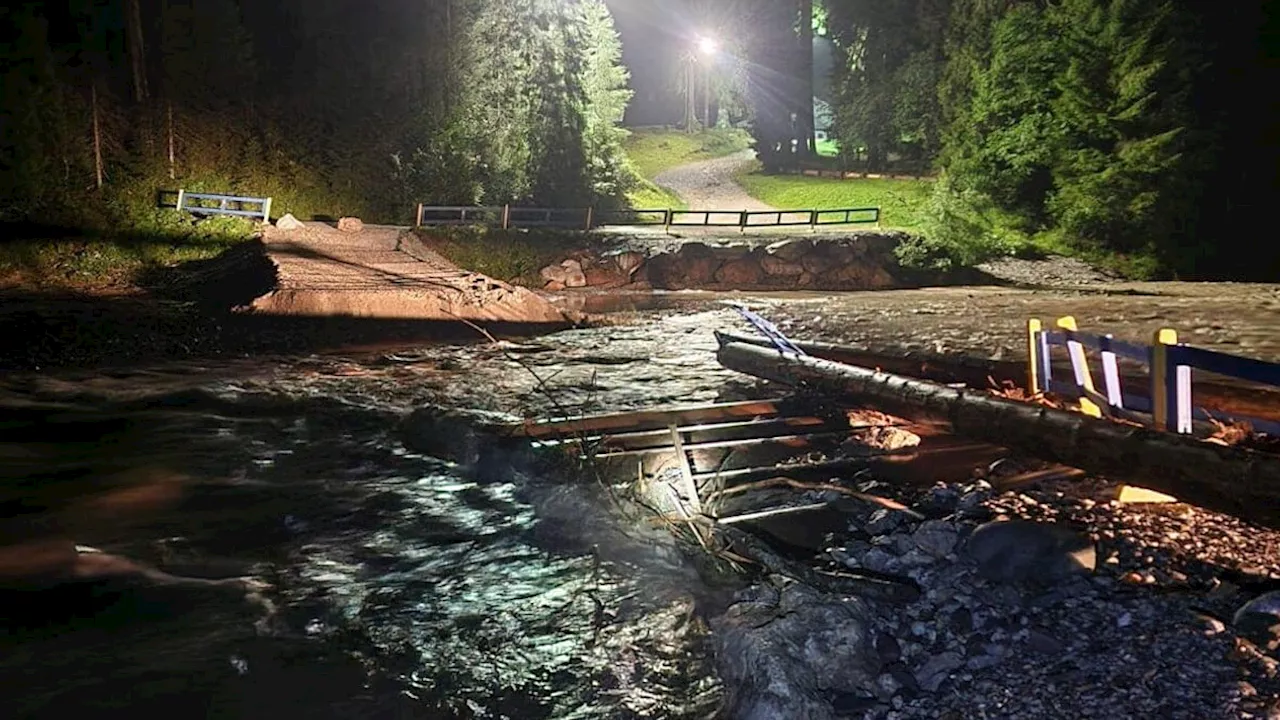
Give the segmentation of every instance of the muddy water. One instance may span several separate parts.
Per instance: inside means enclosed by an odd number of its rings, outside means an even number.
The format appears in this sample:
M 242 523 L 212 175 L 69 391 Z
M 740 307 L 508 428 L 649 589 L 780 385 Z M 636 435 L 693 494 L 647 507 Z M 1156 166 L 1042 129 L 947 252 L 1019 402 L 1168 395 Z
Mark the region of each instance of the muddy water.
M 21 403 L 62 403 L 47 419 L 47 441 L 80 437 L 76 415 L 93 410 L 125 429 L 100 449 L 112 468 L 163 466 L 182 475 L 182 493 L 160 510 L 112 518 L 65 512 L 55 524 L 75 541 L 178 574 L 203 577 L 253 576 L 267 584 L 260 600 L 202 589 L 151 588 L 126 580 L 80 583 L 52 591 L 6 591 L 0 688 L 5 717 L 102 717 L 156 711 L 171 717 L 356 717 L 523 718 L 702 717 L 715 709 L 720 693 L 696 610 L 709 593 L 679 553 L 624 533 L 594 488 L 565 488 L 558 478 L 512 474 L 506 482 L 478 484 L 444 461 L 410 452 L 401 441 L 399 422 L 410 409 L 426 402 L 503 411 L 517 417 L 708 401 L 733 393 L 736 380 L 714 362 L 712 330 L 734 321 L 732 312 L 706 297 L 681 299 L 676 310 L 632 305 L 613 315 L 613 325 L 513 343 L 364 349 L 333 354 L 7 378 L 2 397 L 10 418 Z M 85 491 L 69 482 L 66 494 Z

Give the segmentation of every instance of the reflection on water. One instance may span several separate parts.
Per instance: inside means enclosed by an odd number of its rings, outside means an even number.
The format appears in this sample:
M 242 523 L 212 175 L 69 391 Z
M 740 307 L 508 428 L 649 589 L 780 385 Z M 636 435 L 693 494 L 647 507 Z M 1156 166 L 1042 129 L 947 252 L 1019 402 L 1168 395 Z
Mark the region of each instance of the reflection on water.
M 167 404 L 167 417 L 187 440 L 186 452 L 165 454 L 189 478 L 173 504 L 122 529 L 109 522 L 61 526 L 82 542 L 174 572 L 212 577 L 253 574 L 269 582 L 273 615 L 239 594 L 188 588 L 151 588 L 130 580 L 73 583 L 42 593 L 7 591 L 0 678 L 11 717 L 99 716 L 156 711 L 171 717 L 301 717 L 580 718 L 701 716 L 716 703 L 717 689 L 691 610 L 699 589 L 692 574 L 663 566 L 646 573 L 643 553 L 619 562 L 613 537 L 543 508 L 571 502 L 575 516 L 608 516 L 589 488 L 565 490 L 552 478 L 511 477 L 509 483 L 471 483 L 441 461 L 407 452 L 396 437 L 395 415 L 325 403 L 283 401 L 223 393 L 214 402 L 195 394 L 130 404 L 134 409 Z M 121 465 L 132 447 L 105 448 Z M 56 439 L 60 419 L 44 427 Z M 7 439 L 7 459 L 20 447 Z

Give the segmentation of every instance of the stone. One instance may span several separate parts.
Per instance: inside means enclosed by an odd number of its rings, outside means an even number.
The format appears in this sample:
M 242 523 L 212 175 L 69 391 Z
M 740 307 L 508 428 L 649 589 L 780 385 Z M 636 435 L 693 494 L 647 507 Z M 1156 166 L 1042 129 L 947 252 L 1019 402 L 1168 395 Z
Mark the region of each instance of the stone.
M 1081 574 L 1091 573 L 1097 565 L 1096 548 L 1088 537 L 1062 525 L 1017 520 L 988 522 L 978 527 L 965 544 L 964 555 L 977 566 L 979 573 L 988 579 L 1000 582 L 1027 583 L 1044 586 L 1055 585 Z
M 919 688 L 929 692 L 937 692 L 945 681 L 951 676 L 952 672 L 964 666 L 966 661 L 961 654 L 956 652 L 945 652 L 931 658 L 914 674 Z
M 892 555 L 877 546 L 866 553 L 861 559 L 862 567 L 873 572 L 888 573 L 893 572 L 899 569 L 897 559 Z
M 915 531 L 913 539 L 917 548 L 935 558 L 944 558 L 954 550 L 959 541 L 959 530 L 954 524 L 941 520 L 931 520 L 925 522 Z
M 879 266 L 856 260 L 848 264 L 834 265 L 822 274 L 822 282 L 827 286 L 855 290 L 864 290 L 885 289 L 893 287 L 895 283 L 894 279 L 889 273 Z
M 566 289 L 564 282 L 557 280 L 551 280 L 553 281 L 548 281 L 544 287 L 544 290 L 552 292 L 558 292 Z
M 613 256 L 613 263 L 617 269 L 629 279 L 633 279 L 636 272 L 644 263 L 646 259 L 645 255 L 639 252 L 631 251 L 626 251 Z
M 294 231 L 303 229 L 305 225 L 290 213 L 283 216 L 276 221 L 276 229 L 283 231 Z
M 834 267 L 830 256 L 819 248 L 815 249 L 802 257 L 800 261 L 803 270 L 815 276 L 822 276 Z
M 865 531 L 872 535 L 884 535 L 892 532 L 900 526 L 904 522 L 905 517 L 900 511 L 882 508 L 875 511 L 871 516 L 865 527 Z
M 729 692 L 725 716 L 737 718 L 835 718 L 830 698 L 841 695 L 874 696 L 883 665 L 872 641 L 871 610 L 860 599 L 825 595 L 805 585 L 793 584 L 781 590 L 776 602 L 745 600 L 732 605 L 723 615 L 712 620 L 719 674 Z
M 760 265 L 754 258 L 745 257 L 740 259 L 727 262 L 716 271 L 715 278 L 717 282 L 737 288 L 743 288 L 759 285 L 763 278 L 764 273 Z
M 804 273 L 804 267 L 797 263 L 787 261 L 774 255 L 766 254 L 760 258 L 760 265 L 765 274 L 770 276 L 785 277 L 797 277 Z
M 1027 641 L 1033 651 L 1046 655 L 1057 655 L 1062 653 L 1066 646 L 1059 640 L 1047 634 L 1036 630 L 1028 632 Z
M 623 286 L 629 282 L 629 277 L 612 267 L 608 266 L 595 266 L 584 269 L 584 276 L 587 287 L 602 288 L 615 288 Z
M 1280 591 L 1273 591 L 1260 596 L 1243 605 L 1234 615 L 1233 622 L 1236 632 L 1267 652 L 1274 652 L 1280 649 Z
M 579 288 L 587 286 L 586 278 L 581 263 L 576 260 L 570 259 L 562 262 L 560 266 L 564 269 L 565 273 L 563 281 L 567 288 Z
M 770 255 L 772 255 L 781 260 L 788 263 L 797 263 L 814 248 L 814 244 L 811 240 L 805 239 L 793 240 L 771 245 L 767 248 Z
M 917 503 L 914 509 L 930 517 L 939 518 L 945 517 L 956 512 L 961 498 L 959 491 L 955 488 L 944 483 L 939 483 L 929 490 L 926 496 Z
M 364 224 L 358 217 L 343 217 L 338 220 L 337 229 L 342 232 L 351 233 L 358 233 L 364 231 Z

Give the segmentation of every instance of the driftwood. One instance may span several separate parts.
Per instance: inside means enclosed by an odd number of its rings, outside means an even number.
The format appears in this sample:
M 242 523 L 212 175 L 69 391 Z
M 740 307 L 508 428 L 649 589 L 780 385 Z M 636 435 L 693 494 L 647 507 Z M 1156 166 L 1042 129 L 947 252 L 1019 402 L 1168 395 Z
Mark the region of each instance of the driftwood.
M 1028 369 L 1025 361 L 991 360 L 962 355 L 866 348 L 819 342 L 793 341 L 795 345 L 810 356 L 946 384 L 961 383 L 976 388 L 986 388 L 990 382 L 1009 383 L 1022 387 L 1026 385 Z M 1236 382 L 1221 378 L 1197 375 L 1194 388 L 1196 405 L 1221 416 L 1244 416 L 1280 423 L 1280 390 Z M 1122 371 L 1120 379 L 1126 393 L 1141 397 L 1149 397 L 1149 378 L 1144 374 Z M 740 343 L 773 348 L 769 339 L 728 332 L 716 332 L 721 345 Z M 1054 364 L 1055 377 L 1072 378 L 1071 367 L 1064 357 Z
M 726 343 L 717 355 L 725 367 L 780 383 L 864 403 L 891 414 L 921 422 L 935 423 L 941 429 L 1051 461 L 1168 493 L 1184 501 L 1267 526 L 1280 527 L 1280 457 L 1039 406 L 1004 399 L 980 390 L 956 388 L 811 357 L 798 356 L 742 343 Z

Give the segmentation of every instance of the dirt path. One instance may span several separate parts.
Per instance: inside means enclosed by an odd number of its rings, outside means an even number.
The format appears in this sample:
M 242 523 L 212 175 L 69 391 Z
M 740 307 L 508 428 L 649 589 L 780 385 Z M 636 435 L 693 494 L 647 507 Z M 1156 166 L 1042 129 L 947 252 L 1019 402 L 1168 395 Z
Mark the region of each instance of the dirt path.
M 421 244 L 406 228 L 371 225 L 356 233 L 341 232 L 323 223 L 310 223 L 289 232 L 270 227 L 263 237 L 263 248 L 274 269 L 274 288 L 251 303 L 252 310 L 273 315 L 335 316 L 517 322 L 542 323 L 564 323 L 564 317 L 549 302 L 526 289 L 510 285 L 457 267 Z
M 755 151 L 749 149 L 725 157 L 683 165 L 660 173 L 655 179 L 656 183 L 677 193 L 691 210 L 766 211 L 775 209 L 751 196 L 733 180 L 734 175 L 742 171 L 755 160 Z

